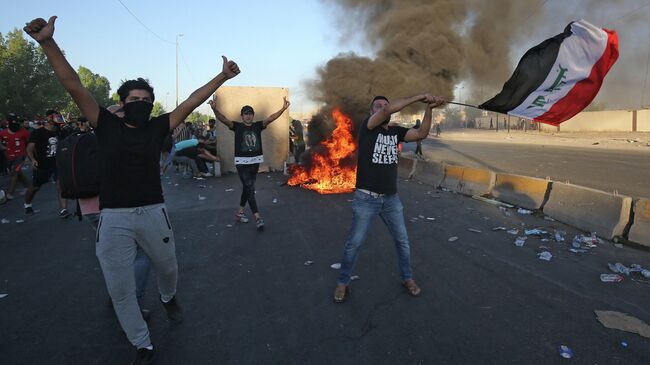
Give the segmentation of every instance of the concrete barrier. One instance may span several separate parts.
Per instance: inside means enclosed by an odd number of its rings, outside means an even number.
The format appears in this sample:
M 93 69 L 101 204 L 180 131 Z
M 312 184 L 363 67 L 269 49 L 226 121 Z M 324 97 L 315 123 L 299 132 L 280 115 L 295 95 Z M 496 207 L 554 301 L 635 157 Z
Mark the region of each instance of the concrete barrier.
M 444 177 L 439 186 L 447 188 L 466 195 L 482 195 L 489 194 L 494 183 L 494 173 L 489 170 L 475 168 L 450 165 L 445 165 L 444 170 Z
M 650 247 L 650 199 L 639 199 L 634 206 L 634 222 L 631 227 L 628 236 L 629 240 L 642 245 Z
M 550 193 L 548 202 L 544 205 L 543 209 L 546 214 L 562 222 L 583 230 L 591 232 L 596 232 L 598 236 L 609 239 L 623 234 L 625 227 L 629 222 L 632 203 L 632 197 L 616 195 L 602 191 L 565 183 L 553 182 Z
M 402 179 L 410 179 L 412 176 L 414 171 L 417 164 L 417 160 L 412 158 L 407 157 L 400 155 L 398 161 L 398 177 Z
M 551 181 L 542 179 L 518 175 L 497 173 L 495 177 L 495 183 L 491 193 L 495 197 L 502 201 L 519 206 L 524 208 L 533 210 L 541 208 Z
M 436 162 L 428 161 L 419 161 L 416 165 L 413 176 L 417 180 L 435 187 L 438 187 L 444 177 L 444 165 L 440 163 Z

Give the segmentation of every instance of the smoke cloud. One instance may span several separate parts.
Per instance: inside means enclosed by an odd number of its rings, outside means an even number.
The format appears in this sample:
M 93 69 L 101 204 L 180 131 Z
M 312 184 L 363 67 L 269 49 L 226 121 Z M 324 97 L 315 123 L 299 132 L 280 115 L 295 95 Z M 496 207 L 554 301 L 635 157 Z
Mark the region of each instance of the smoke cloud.
M 569 22 L 582 18 L 596 25 L 617 30 L 620 42 L 620 58 L 607 77 L 596 101 L 610 108 L 640 107 L 643 97 L 643 81 L 648 61 L 650 30 L 644 24 L 650 11 L 650 6 L 642 7 L 648 2 L 639 0 L 615 1 L 578 0 L 569 2 L 546 0 L 410 0 L 331 0 L 343 21 L 338 25 L 343 39 L 360 39 L 363 45 L 373 50 L 370 56 L 352 52 L 338 55 L 317 70 L 317 78 L 308 85 L 313 100 L 326 104 L 325 112 L 336 105 L 358 122 L 368 114 L 370 102 L 375 95 L 384 95 L 390 98 L 404 97 L 427 91 L 453 100 L 455 84 L 463 83 L 463 102 L 477 105 L 498 93 L 525 51 L 546 39 L 560 33 Z M 650 90 L 646 90 L 644 103 L 650 104 Z

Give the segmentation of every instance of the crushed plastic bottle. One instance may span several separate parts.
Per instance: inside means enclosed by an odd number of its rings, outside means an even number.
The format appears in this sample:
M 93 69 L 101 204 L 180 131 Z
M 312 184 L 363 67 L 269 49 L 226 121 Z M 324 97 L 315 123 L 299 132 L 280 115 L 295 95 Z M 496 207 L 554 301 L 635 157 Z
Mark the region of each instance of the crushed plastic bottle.
M 611 271 L 615 273 L 622 274 L 629 276 L 631 271 L 631 270 L 621 263 L 616 263 L 614 264 L 608 263 L 608 266 Z
M 565 238 L 566 232 L 558 230 L 555 230 L 554 235 L 556 242 L 564 242 L 565 240 Z
M 518 229 L 513 229 L 515 228 L 512 229 L 507 231 L 507 233 L 511 234 L 512 235 L 516 235 L 520 232 L 519 231 Z
M 518 214 L 527 215 L 529 215 L 533 213 L 531 210 L 524 209 L 522 208 L 518 208 L 517 211 Z
M 341 263 L 335 263 L 329 266 L 332 267 L 330 268 L 337 270 L 341 268 Z
M 623 276 L 622 276 L 618 274 L 601 274 L 600 277 L 601 282 L 612 283 L 617 283 L 623 281 Z
M 525 230 L 524 232 L 526 235 L 530 235 L 541 236 L 547 233 L 546 231 L 539 229 L 536 228 L 536 229 Z
M 447 240 L 450 242 L 454 242 L 459 239 L 457 238 L 459 237 L 454 236 L 451 237 Z
M 482 233 L 482 231 L 474 228 L 468 228 L 468 231 L 475 233 Z
M 539 252 L 538 256 L 540 260 L 549 261 L 551 260 L 553 256 L 550 252 L 546 251 L 544 251 L 540 253 Z
M 494 227 L 493 226 L 492 231 L 505 231 L 508 229 L 505 227 L 500 226 L 498 227 Z
M 565 345 L 560 345 L 558 348 L 559 353 L 561 357 L 566 359 L 570 359 L 574 356 L 573 355 L 572 349 Z

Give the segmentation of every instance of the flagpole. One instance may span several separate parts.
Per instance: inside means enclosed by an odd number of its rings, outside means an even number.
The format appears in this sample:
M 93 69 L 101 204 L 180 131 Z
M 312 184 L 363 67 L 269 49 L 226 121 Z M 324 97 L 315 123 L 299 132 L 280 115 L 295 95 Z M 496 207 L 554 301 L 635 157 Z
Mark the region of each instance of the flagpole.
M 472 105 L 461 103 L 450 101 L 448 101 L 447 104 L 452 104 L 457 105 L 470 107 L 478 109 L 482 109 L 477 106 L 473 105 Z

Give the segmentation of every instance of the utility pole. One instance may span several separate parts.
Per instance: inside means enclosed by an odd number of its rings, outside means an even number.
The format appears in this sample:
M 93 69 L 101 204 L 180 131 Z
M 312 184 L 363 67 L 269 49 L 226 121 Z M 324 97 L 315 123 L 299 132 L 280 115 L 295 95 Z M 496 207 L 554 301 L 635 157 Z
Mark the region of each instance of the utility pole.
M 183 34 L 181 33 L 176 35 L 176 99 L 175 106 L 178 107 L 179 95 L 179 80 L 178 65 L 179 45 L 179 38 L 183 36 Z

